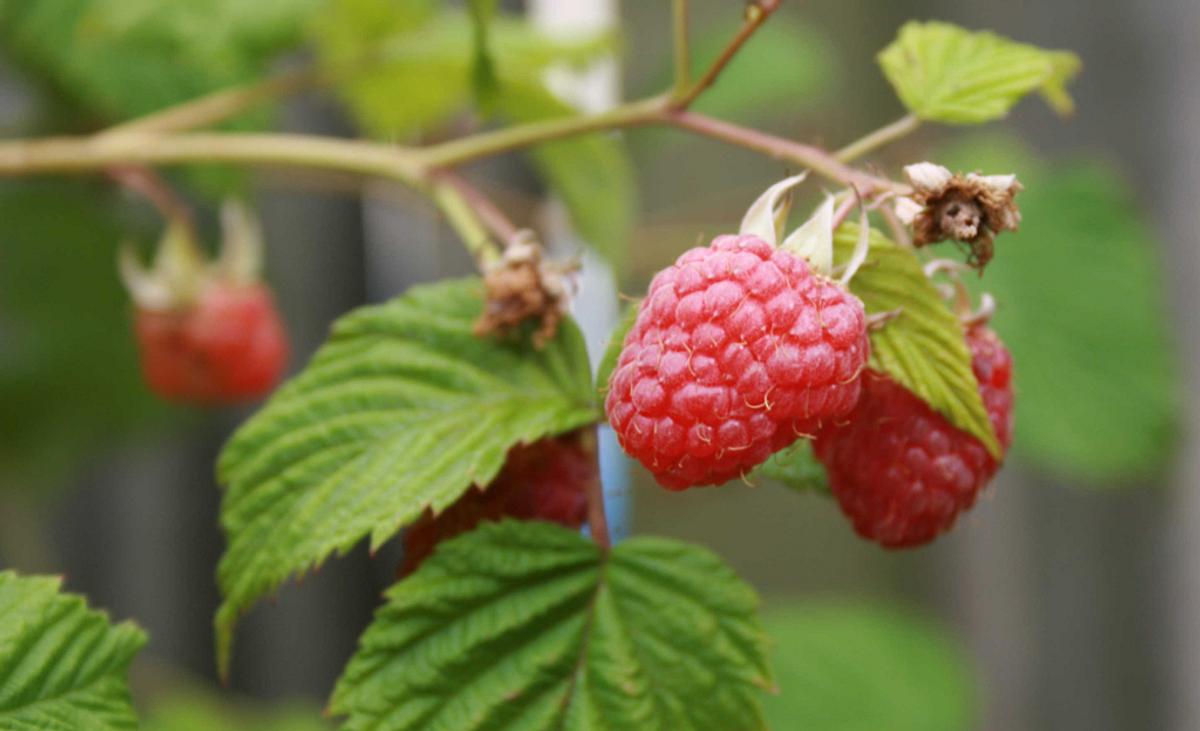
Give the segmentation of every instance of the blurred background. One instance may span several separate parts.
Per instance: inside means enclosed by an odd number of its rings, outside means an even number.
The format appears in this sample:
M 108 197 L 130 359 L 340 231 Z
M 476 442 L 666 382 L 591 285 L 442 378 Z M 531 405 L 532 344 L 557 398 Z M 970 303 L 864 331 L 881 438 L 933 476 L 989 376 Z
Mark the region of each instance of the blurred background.
M 1200 448 L 1193 392 L 1198 379 L 1199 207 L 1200 5 L 1184 0 L 1149 3 L 812 0 L 786 3 L 697 106 L 703 112 L 835 148 L 904 113 L 873 60 L 906 19 L 940 19 L 1081 55 L 1086 69 L 1072 88 L 1078 112 L 1065 122 L 1035 99 L 1020 104 L 1006 121 L 979 128 L 926 127 L 867 161 L 894 176 L 905 163 L 933 159 L 959 169 L 1017 173 L 1024 183 L 1022 231 L 999 238 L 997 259 L 979 285 L 1001 300 L 995 326 L 1015 353 L 1018 389 L 1017 437 L 1009 462 L 979 505 L 933 547 L 888 553 L 855 537 L 831 500 L 768 483 L 669 494 L 617 459 L 606 460 L 607 482 L 621 531 L 677 536 L 711 546 L 762 592 L 775 639 L 782 692 L 769 709 L 778 729 L 1200 729 Z M 223 548 L 213 464 L 223 441 L 252 409 L 204 411 L 161 405 L 142 388 L 113 254 L 124 237 L 153 242 L 159 225 L 152 210 L 97 178 L 0 181 L 0 568 L 66 574 L 68 588 L 147 628 L 153 640 L 134 672 L 136 692 L 153 728 L 324 728 L 317 714 L 392 576 L 400 553 L 392 548 L 370 560 L 362 546 L 256 608 L 242 623 L 230 691 L 215 691 L 211 620 L 219 599 L 213 574 Z M 335 66 L 349 46 L 422 37 L 421 28 L 367 20 L 370 8 L 408 5 L 367 0 L 178 0 L 11 0 L 0 5 L 0 133 L 7 137 L 83 133 L 214 89 L 314 63 Z M 591 252 L 579 306 L 594 351 L 602 347 L 618 305 L 608 287 L 636 296 L 653 273 L 698 241 L 732 228 L 756 193 L 791 170 L 753 154 L 673 131 L 637 130 L 587 139 L 552 156 L 507 155 L 467 171 L 520 223 L 539 225 L 562 251 L 581 254 L 583 240 L 615 263 L 615 273 Z M 431 208 L 400 187 L 324 175 L 197 169 L 171 175 L 195 204 L 210 240 L 216 237 L 215 202 L 230 191 L 250 198 L 265 220 L 269 268 L 301 367 L 340 313 L 394 296 L 413 283 L 470 271 L 471 262 Z M 511 19 L 497 53 L 502 66 L 549 83 L 585 109 L 656 92 L 670 82 L 669 2 L 502 2 Z M 430 142 L 470 129 L 467 25 L 454 31 L 455 3 L 446 3 L 445 30 L 408 58 L 234 121 L 231 126 Z M 741 0 L 694 0 L 693 39 L 698 67 L 722 46 L 741 20 Z M 517 113 L 513 117 L 554 113 L 562 104 L 548 97 Z M 540 34 L 561 34 L 554 52 Z

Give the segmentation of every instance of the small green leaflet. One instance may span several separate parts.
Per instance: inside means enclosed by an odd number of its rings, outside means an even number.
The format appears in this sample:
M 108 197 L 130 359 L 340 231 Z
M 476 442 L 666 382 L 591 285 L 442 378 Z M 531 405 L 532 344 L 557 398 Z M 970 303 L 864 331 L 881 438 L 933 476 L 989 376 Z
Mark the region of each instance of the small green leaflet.
M 946 22 L 914 22 L 903 25 L 895 41 L 878 54 L 878 62 L 906 108 L 922 119 L 953 124 L 978 124 L 1003 117 L 1026 94 L 1036 91 L 1060 114 L 1071 113 L 1074 104 L 1064 87 L 1082 68 L 1078 57 L 1066 51 L 1051 51 L 1015 42 L 989 32 L 971 32 Z
M 771 456 L 767 461 L 757 468 L 751 478 L 752 484 L 761 478 L 777 482 L 798 492 L 816 492 L 828 495 L 829 487 L 825 468 L 815 457 L 810 440 L 802 439 Z
M 896 245 L 877 231 L 871 230 L 868 258 L 850 283 L 850 290 L 863 301 L 868 315 L 900 310 L 898 315 L 870 333 L 871 347 L 870 366 L 885 372 L 947 418 L 955 426 L 977 437 L 994 456 L 1001 457 L 1000 449 L 979 393 L 962 327 L 925 274 L 914 252 Z M 835 233 L 835 257 L 839 264 L 852 257 L 859 230 L 857 224 L 845 223 Z
M 970 667 L 960 648 L 936 626 L 907 614 L 845 602 L 795 605 L 768 612 L 764 620 L 775 651 L 773 657 L 781 692 L 765 700 L 767 716 L 774 730 L 815 729 L 822 731 L 959 731 L 974 727 L 975 689 Z
M 90 610 L 82 596 L 60 593 L 61 580 L 53 577 L 20 577 L 10 571 L 0 572 L 0 729 L 50 731 L 106 731 L 138 727 L 126 680 L 129 664 L 147 640 L 143 632 L 131 623 L 111 625 L 103 612 Z
M 587 731 L 641 729 L 681 731 L 757 731 L 765 728 L 760 706 L 762 691 L 773 686 L 755 594 L 725 563 L 704 549 L 667 539 L 634 537 L 606 554 L 577 533 L 551 524 L 508 521 L 488 524 L 440 546 L 415 574 L 392 588 L 336 688 L 329 710 L 348 717 L 345 731 L 462 731 L 486 728 L 496 731 Z
M 336 89 L 365 133 L 377 138 L 408 140 L 442 123 L 466 107 L 470 99 L 471 20 L 465 14 L 435 15 L 430 3 L 394 2 L 387 0 L 349 0 L 329 4 L 312 27 L 318 60 L 325 73 L 338 80 Z
M 219 480 L 228 487 L 221 509 L 221 523 L 229 542 L 217 572 L 224 599 L 216 618 L 218 661 L 223 673 L 228 669 L 234 625 L 241 612 L 292 575 L 304 573 L 334 553 L 343 553 L 368 536 L 374 549 L 427 509 L 443 510 L 473 484 L 486 484 L 499 472 L 509 447 L 590 424 L 599 418 L 583 338 L 571 320 L 563 323 L 556 338 L 539 351 L 523 339 L 506 342 L 474 336 L 471 325 L 483 306 L 480 281 L 474 278 L 418 287 L 386 304 L 361 308 L 339 319 L 329 340 L 300 374 L 282 387 L 260 411 L 236 432 L 219 457 Z
M 607 346 L 597 369 L 596 384 L 601 391 L 607 392 L 610 378 L 617 365 L 624 343 L 625 338 L 635 322 L 640 308 L 641 299 L 627 303 L 618 323 L 613 329 Z

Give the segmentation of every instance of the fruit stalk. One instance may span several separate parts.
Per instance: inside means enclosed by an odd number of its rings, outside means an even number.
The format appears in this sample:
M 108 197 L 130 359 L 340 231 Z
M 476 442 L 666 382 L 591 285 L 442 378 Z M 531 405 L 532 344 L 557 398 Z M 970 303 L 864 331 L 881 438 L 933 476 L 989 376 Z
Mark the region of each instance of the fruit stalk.
M 897 183 L 891 180 L 854 169 L 823 149 L 734 124 L 693 112 L 675 111 L 664 115 L 663 121 L 673 126 L 755 151 L 778 160 L 793 163 L 812 170 L 821 176 L 850 187 L 856 187 L 865 195 L 876 192 L 892 190 L 899 194 L 908 193 L 908 186 Z
M 476 260 L 481 269 L 486 269 L 489 265 L 499 261 L 502 255 L 500 246 L 492 235 L 485 221 L 462 191 L 448 180 L 439 180 L 430 189 L 430 195 L 444 215 L 447 221 L 459 235 L 468 251 Z
M 109 177 L 122 186 L 148 200 L 165 220 L 169 221 L 191 233 L 190 243 L 195 237 L 195 222 L 190 208 L 177 192 L 151 168 L 139 166 L 119 166 L 108 170 Z
M 921 124 L 920 119 L 912 114 L 908 114 L 895 121 L 873 131 L 837 151 L 834 156 L 840 161 L 847 162 L 857 159 L 879 148 L 916 130 Z
M 673 0 L 673 39 L 675 82 L 675 94 L 685 94 L 690 85 L 689 13 L 688 0 Z
M 602 483 L 598 466 L 593 475 L 587 481 L 584 487 L 587 500 L 587 517 L 589 532 L 594 542 L 603 550 L 608 550 L 611 546 L 611 539 L 607 519 Z M 581 436 L 581 446 L 589 455 L 589 459 L 598 460 L 598 446 L 595 431 L 588 431 Z

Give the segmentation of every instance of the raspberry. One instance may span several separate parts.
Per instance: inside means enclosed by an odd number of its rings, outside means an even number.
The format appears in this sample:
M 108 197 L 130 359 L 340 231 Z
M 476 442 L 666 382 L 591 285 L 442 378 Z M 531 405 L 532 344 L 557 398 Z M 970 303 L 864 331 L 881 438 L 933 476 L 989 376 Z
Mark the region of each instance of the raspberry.
M 510 450 L 500 474 L 485 488 L 469 490 L 444 512 L 436 516 L 428 512 L 409 528 L 404 537 L 404 560 L 397 573 L 407 577 L 431 553 L 439 542 L 472 530 L 482 521 L 496 521 L 506 518 L 551 521 L 575 529 L 581 528 L 587 517 L 586 485 L 598 477 L 598 466 L 593 451 L 584 448 L 582 434 L 577 432 L 570 435 L 543 439 L 528 445 L 520 445 Z
M 1012 357 L 995 333 L 985 326 L 974 326 L 967 331 L 967 342 L 972 354 L 972 366 L 985 407 L 998 440 L 1005 451 L 1011 445 L 1013 430 Z
M 922 546 L 952 527 L 958 515 L 969 508 L 1000 466 L 977 438 L 955 427 L 919 398 L 884 374 L 868 370 L 864 377 L 862 396 L 847 421 L 820 430 L 814 445 L 817 457 L 826 466 L 832 491 L 859 535 L 891 548 Z M 1005 452 L 1012 441 L 1012 358 L 994 333 L 979 325 L 967 331 L 967 340 L 973 355 L 973 369 L 994 431 Z
M 624 449 L 648 468 L 662 486 L 676 490 L 734 479 L 800 437 L 813 434 L 823 422 L 846 415 L 856 403 L 869 348 L 862 302 L 838 285 L 811 272 L 805 260 L 751 235 L 717 237 L 710 246 L 691 249 L 653 279 L 610 380 L 605 409 Z
M 150 389 L 166 399 L 199 404 L 233 403 L 263 396 L 277 384 L 287 364 L 289 346 L 285 330 L 270 290 L 259 279 L 262 255 L 261 229 L 253 215 L 243 205 L 230 201 L 222 207 L 223 238 L 218 257 L 210 261 L 202 254 L 191 226 L 175 218 L 169 221 L 150 268 L 144 266 L 128 242 L 118 250 L 118 269 L 135 305 L 134 331 L 140 353 L 143 374 Z
M 135 332 L 140 352 L 143 372 L 150 390 L 167 399 L 204 404 L 241 401 L 264 395 L 278 382 L 285 368 L 289 350 L 286 334 L 269 289 L 261 284 L 242 285 L 213 279 L 203 287 L 195 301 L 181 308 L 165 309 L 138 308 L 135 318 Z

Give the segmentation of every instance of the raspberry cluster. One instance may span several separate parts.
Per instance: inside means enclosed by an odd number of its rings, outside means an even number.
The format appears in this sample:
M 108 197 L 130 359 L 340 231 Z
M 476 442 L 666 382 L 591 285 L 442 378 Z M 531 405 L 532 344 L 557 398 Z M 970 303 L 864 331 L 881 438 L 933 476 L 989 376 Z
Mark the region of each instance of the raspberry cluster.
M 598 477 L 598 465 L 593 453 L 583 447 L 581 433 L 543 439 L 528 445 L 520 445 L 510 450 L 503 468 L 493 481 L 483 488 L 469 490 L 441 514 L 427 513 L 409 528 L 404 537 L 404 559 L 398 572 L 401 577 L 415 571 L 440 542 L 472 530 L 484 521 L 497 521 L 505 518 L 551 521 L 573 529 L 581 528 L 587 517 L 586 485 Z
M 833 495 L 860 535 L 888 547 L 907 547 L 925 544 L 952 527 L 958 515 L 972 506 L 999 466 L 977 438 L 955 427 L 922 400 L 881 372 L 866 372 L 862 395 L 854 410 L 845 421 L 820 430 L 814 444 L 816 456 L 826 466 Z M 1012 360 L 1007 350 L 991 330 L 975 326 L 966 333 L 973 357 L 973 368 L 994 432 L 1005 451 L 1011 443 L 1013 426 Z
M 195 301 L 182 308 L 170 309 L 137 308 L 134 326 L 144 376 L 151 390 L 166 399 L 205 404 L 242 401 L 264 395 L 280 380 L 287 363 L 289 348 L 284 327 L 269 289 L 261 283 L 245 284 L 213 280 L 202 288 Z
M 848 414 L 859 399 L 861 377 L 869 352 L 863 304 L 841 286 L 810 271 L 807 261 L 751 235 L 717 237 L 709 246 L 691 249 L 653 279 L 611 378 L 606 403 L 607 414 L 624 449 L 646 466 L 663 486 L 672 489 L 723 483 L 746 473 L 776 451 Z

